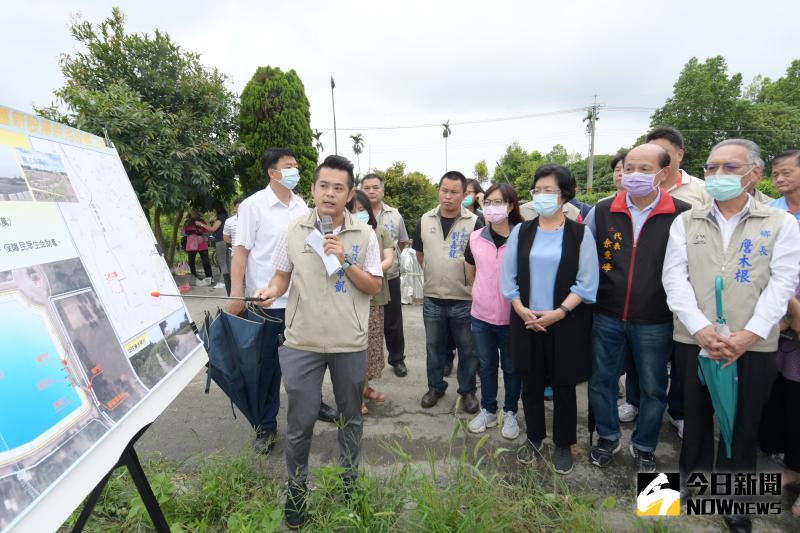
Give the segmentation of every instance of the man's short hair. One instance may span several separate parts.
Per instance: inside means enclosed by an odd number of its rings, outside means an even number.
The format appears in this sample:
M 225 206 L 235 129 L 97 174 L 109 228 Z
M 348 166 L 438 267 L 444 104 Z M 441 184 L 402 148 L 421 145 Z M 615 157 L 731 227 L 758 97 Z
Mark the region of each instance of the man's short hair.
M 610 163 L 610 167 L 612 172 L 616 169 L 616 165 L 621 162 L 625 163 L 624 162 L 625 157 L 629 151 L 625 149 L 621 149 L 623 150 L 619 150 Z
M 661 169 L 665 168 L 669 166 L 671 161 L 671 158 L 668 152 L 658 145 L 654 145 L 660 150 L 659 155 L 658 163 Z M 625 161 L 630 152 L 629 150 L 625 154 L 622 160 L 624 165 Z
M 352 190 L 354 186 L 354 166 L 352 162 L 343 156 L 335 155 L 328 155 L 325 159 L 315 170 L 313 177 L 313 183 L 316 184 L 321 170 L 323 168 L 345 171 L 348 176 L 347 184 L 348 190 Z
M 556 181 L 560 191 L 563 202 L 568 202 L 574 198 L 576 193 L 576 181 L 573 175 L 569 169 L 563 166 L 556 164 L 545 164 L 538 168 L 535 174 L 530 188 L 534 189 L 537 181 L 545 177 L 552 176 Z
M 655 140 L 662 139 L 666 140 L 676 148 L 681 149 L 685 149 L 685 143 L 683 135 L 675 128 L 668 126 L 664 126 L 653 129 L 646 135 L 646 142 L 651 142 Z
M 442 183 L 445 179 L 452 180 L 456 180 L 461 182 L 462 187 L 462 191 L 466 192 L 467 186 L 467 180 L 465 176 L 461 172 L 455 171 L 448 171 L 441 177 L 439 183 L 439 187 L 441 187 Z
M 800 150 L 788 150 L 778 154 L 773 158 L 772 162 L 773 168 L 775 164 L 788 159 L 794 158 L 797 165 L 800 166 Z
M 271 168 L 275 168 L 281 158 L 286 157 L 291 157 L 297 159 L 295 155 L 291 150 L 284 148 L 269 148 L 262 154 L 262 166 L 265 174 L 268 178 L 268 170 Z
M 731 145 L 744 147 L 748 152 L 748 163 L 758 165 L 763 171 L 765 164 L 761 156 L 761 151 L 759 145 L 748 139 L 735 138 L 721 141 L 712 148 L 710 152 L 711 153 L 722 147 Z
M 381 176 L 377 174 L 373 173 L 368 173 L 368 174 L 364 176 L 361 180 L 362 187 L 363 187 L 363 183 L 367 180 L 371 179 L 375 179 L 379 180 L 382 186 L 384 185 L 384 178 Z

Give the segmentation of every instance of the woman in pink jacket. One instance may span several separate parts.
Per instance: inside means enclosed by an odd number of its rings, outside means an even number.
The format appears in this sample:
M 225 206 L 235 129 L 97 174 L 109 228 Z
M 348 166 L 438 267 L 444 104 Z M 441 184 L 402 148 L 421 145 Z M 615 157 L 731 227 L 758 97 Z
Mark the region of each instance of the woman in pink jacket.
M 506 240 L 514 225 L 522 222 L 517 194 L 510 184 L 494 184 L 485 192 L 483 213 L 487 225 L 483 229 L 472 232 L 465 253 L 467 279 L 472 282 L 471 328 L 474 346 L 480 365 L 481 395 L 481 410 L 468 426 L 472 433 L 482 433 L 488 428 L 497 426 L 498 362 L 502 368 L 505 391 L 502 424 L 502 434 L 505 438 L 514 439 L 520 434 L 516 416 L 521 390 L 520 377 L 514 369 L 508 348 L 509 338 L 510 303 L 503 297 L 499 282 Z

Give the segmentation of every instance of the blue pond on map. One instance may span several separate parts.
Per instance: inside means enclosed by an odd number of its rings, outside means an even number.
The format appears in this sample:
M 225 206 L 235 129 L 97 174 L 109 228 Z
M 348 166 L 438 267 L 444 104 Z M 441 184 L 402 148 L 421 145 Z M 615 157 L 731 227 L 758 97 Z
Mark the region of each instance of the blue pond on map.
M 45 313 L 25 303 L 20 297 L 0 297 L 0 336 L 3 340 L 0 356 L 0 403 L 3 407 L 0 411 L 0 452 L 8 451 L 32 441 L 53 427 L 82 405 L 81 398 L 73 386 L 50 334 Z

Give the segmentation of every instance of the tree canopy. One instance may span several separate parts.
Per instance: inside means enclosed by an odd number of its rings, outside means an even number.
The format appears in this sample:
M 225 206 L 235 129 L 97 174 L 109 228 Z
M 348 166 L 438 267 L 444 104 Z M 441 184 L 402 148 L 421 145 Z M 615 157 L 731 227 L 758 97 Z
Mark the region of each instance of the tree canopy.
M 385 170 L 374 170 L 374 172 L 384 178 L 385 192 L 385 202 L 399 210 L 403 216 L 409 235 L 413 233 L 417 222 L 423 214 L 438 204 L 438 198 L 437 189 L 425 175 L 418 172 L 406 172 L 405 162 L 396 162 Z

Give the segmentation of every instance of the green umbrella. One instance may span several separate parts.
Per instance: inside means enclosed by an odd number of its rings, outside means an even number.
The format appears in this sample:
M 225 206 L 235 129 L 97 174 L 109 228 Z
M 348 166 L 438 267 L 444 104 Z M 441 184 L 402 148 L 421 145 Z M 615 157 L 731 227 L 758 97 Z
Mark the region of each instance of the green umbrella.
M 725 446 L 727 459 L 732 459 L 732 447 L 734 427 L 738 398 L 738 371 L 736 362 L 724 368 L 725 360 L 712 360 L 705 351 L 701 350 L 698 362 L 698 376 L 701 383 L 708 389 Z M 717 276 L 715 280 L 716 308 L 717 317 L 716 330 L 722 336 L 731 336 L 723 313 L 722 297 L 723 281 L 722 276 Z

